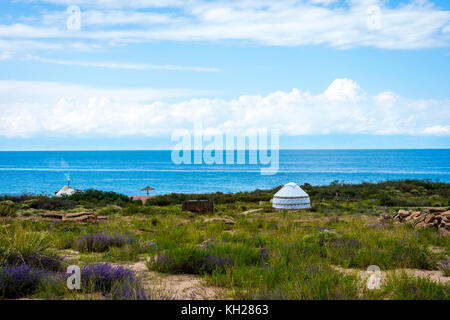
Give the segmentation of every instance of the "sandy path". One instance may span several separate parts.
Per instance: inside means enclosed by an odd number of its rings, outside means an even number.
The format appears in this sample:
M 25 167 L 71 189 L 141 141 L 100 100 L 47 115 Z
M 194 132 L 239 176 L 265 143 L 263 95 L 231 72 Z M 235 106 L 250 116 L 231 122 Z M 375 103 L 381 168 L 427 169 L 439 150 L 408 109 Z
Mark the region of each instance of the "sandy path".
M 142 281 L 145 289 L 148 294 L 156 299 L 165 299 L 169 298 L 178 299 L 206 300 L 223 299 L 225 295 L 225 289 L 207 285 L 204 280 L 197 276 L 193 275 L 169 275 L 157 273 L 158 272 L 149 271 L 144 261 L 141 261 L 134 264 L 128 265 L 128 267 L 142 277 Z
M 407 274 L 416 278 L 427 278 L 432 281 L 445 284 L 450 282 L 450 277 L 444 276 L 442 271 L 436 270 L 431 270 L 409 269 L 394 269 L 396 270 L 381 271 L 381 284 L 385 284 L 388 273 L 393 272 L 404 272 Z M 343 268 L 339 266 L 332 266 L 337 270 L 344 273 L 350 273 L 357 274 L 364 282 L 368 280 L 369 274 L 366 270 L 354 269 L 348 268 L 350 269 Z

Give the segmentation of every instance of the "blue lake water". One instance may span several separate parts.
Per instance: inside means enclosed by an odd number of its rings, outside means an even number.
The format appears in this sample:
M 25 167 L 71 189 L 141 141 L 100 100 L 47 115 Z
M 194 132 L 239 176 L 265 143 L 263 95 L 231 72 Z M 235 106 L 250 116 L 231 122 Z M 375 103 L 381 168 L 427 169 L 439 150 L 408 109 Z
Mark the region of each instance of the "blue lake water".
M 24 193 L 43 194 L 52 194 L 66 183 L 69 174 L 72 187 L 83 190 L 89 188 L 120 192 L 129 195 L 145 195 L 138 190 L 148 185 L 156 189 L 152 194 L 165 194 L 173 192 L 185 193 L 250 191 L 259 188 L 270 188 L 292 181 L 299 184 L 308 183 L 315 185 L 327 184 L 336 180 L 348 183 L 374 182 L 392 179 L 429 179 L 436 181 L 450 182 L 450 149 L 442 150 L 281 150 L 279 156 L 279 172 L 274 175 L 260 175 L 260 168 L 265 166 L 246 164 L 237 165 L 175 164 L 171 161 L 171 151 L 68 151 L 0 152 L 0 194 L 20 194 Z

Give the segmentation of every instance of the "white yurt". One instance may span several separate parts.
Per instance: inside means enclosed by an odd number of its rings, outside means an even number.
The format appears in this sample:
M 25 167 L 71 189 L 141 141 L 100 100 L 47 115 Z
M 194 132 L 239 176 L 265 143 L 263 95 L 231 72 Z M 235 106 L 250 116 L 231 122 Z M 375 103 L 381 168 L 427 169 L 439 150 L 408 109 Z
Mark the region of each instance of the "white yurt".
M 309 195 L 294 182 L 290 182 L 278 191 L 274 196 L 272 202 L 273 208 L 278 209 L 303 209 L 310 208 L 310 199 Z

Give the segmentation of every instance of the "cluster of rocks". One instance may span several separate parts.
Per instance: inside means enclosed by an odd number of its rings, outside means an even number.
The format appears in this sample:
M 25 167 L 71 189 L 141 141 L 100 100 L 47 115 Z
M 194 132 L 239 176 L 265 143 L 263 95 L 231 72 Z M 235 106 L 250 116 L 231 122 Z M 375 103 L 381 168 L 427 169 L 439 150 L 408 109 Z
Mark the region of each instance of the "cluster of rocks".
M 218 217 L 214 218 L 208 218 L 203 221 L 206 223 L 221 223 L 224 225 L 224 229 L 228 230 L 232 228 L 235 223 L 235 222 L 233 219 L 229 218 L 221 218 Z
M 428 228 L 428 227 L 437 229 L 441 234 L 445 236 L 450 235 L 450 210 L 443 208 L 431 208 L 422 211 L 406 210 L 399 210 L 393 217 L 394 221 L 409 223 L 415 228 Z
M 42 218 L 49 221 L 70 221 L 75 222 L 96 223 L 102 220 L 106 220 L 107 218 L 103 216 L 99 216 L 94 212 L 87 212 L 67 213 L 55 211 L 49 211 L 41 215 Z

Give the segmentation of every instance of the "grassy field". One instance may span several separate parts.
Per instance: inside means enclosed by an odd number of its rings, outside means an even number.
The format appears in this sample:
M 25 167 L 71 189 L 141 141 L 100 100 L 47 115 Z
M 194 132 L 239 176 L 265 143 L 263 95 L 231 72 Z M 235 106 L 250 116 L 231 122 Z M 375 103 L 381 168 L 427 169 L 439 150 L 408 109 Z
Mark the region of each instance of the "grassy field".
M 269 201 L 278 188 L 247 193 L 194 195 L 174 194 L 152 198 L 144 205 L 119 194 L 91 190 L 65 198 L 25 195 L 18 197 L 0 196 L 0 299 L 28 298 L 47 299 L 180 299 L 184 298 L 217 299 L 450 299 L 450 237 L 444 237 L 433 229 L 413 229 L 411 225 L 378 219 L 381 213 L 392 215 L 401 208 L 450 207 L 450 184 L 422 181 L 388 181 L 376 184 L 345 185 L 335 182 L 327 186 L 301 186 L 311 195 L 312 209 L 296 211 L 273 211 Z M 43 220 L 40 215 L 50 210 L 65 212 L 94 211 L 108 220 L 98 223 L 81 223 Z M 216 204 L 215 214 L 197 214 L 181 211 L 181 201 L 187 199 L 212 199 Z M 77 264 L 81 269 L 81 290 L 69 290 L 66 285 L 66 267 Z M 376 264 L 381 270 L 381 288 L 369 290 L 366 284 L 368 274 L 365 269 Z M 260 210 L 243 213 L 254 208 Z

